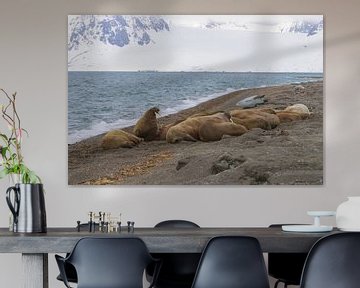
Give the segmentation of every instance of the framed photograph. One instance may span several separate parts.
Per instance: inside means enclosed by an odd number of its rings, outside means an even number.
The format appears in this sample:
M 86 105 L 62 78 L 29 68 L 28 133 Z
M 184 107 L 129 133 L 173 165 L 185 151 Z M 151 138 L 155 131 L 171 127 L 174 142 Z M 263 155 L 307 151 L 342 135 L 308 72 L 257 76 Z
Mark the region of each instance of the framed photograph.
M 322 15 L 69 15 L 68 23 L 68 185 L 323 185 L 323 37 L 324 23 Z

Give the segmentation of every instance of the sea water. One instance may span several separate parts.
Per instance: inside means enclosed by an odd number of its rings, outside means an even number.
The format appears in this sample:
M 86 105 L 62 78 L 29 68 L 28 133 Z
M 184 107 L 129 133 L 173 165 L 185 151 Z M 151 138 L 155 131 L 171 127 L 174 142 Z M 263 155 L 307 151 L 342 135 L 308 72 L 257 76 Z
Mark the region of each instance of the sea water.
M 242 89 L 321 80 L 323 73 L 263 73 L 203 72 L 90 72 L 68 72 L 68 143 L 74 143 L 83 139 L 103 133 L 110 130 L 133 125 L 146 110 L 155 106 L 159 107 L 161 116 L 168 115 L 236 90 Z

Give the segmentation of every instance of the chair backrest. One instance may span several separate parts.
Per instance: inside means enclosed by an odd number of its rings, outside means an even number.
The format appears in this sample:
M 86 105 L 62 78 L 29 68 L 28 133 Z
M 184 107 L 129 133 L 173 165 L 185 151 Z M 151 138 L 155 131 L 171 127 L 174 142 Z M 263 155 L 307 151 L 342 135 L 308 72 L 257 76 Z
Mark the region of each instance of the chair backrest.
M 156 287 L 190 287 L 193 281 L 194 276 L 200 259 L 200 253 L 159 253 L 154 256 L 162 260 L 162 267 L 158 276 L 157 283 Z M 168 220 L 157 223 L 154 228 L 169 228 L 173 229 L 180 228 L 200 228 L 200 226 L 193 222 L 186 220 Z M 149 269 L 148 274 L 153 274 Z
M 75 267 L 78 279 L 78 288 L 86 287 L 117 288 L 143 288 L 143 274 L 145 269 L 153 260 L 149 253 L 145 244 L 140 238 L 82 238 L 77 243 L 67 260 L 70 263 Z
M 200 228 L 200 226 L 193 222 L 186 220 L 167 220 L 158 223 L 153 227 L 158 228 Z
M 195 277 L 192 288 L 268 288 L 269 284 L 265 264 L 260 245 L 256 238 L 244 236 L 221 236 L 210 239 L 202 255 Z
M 350 232 L 348 233 L 343 233 L 333 234 L 322 238 L 317 242 L 314 245 L 310 251 L 306 261 L 301 281 L 301 288 L 356 288 L 360 287 L 360 232 Z
M 284 282 L 289 285 L 299 285 L 300 283 L 301 276 L 306 258 L 308 253 L 268 253 L 268 271 L 269 275 Z M 271 224 L 268 228 L 281 228 L 282 225 L 295 225 L 293 224 Z

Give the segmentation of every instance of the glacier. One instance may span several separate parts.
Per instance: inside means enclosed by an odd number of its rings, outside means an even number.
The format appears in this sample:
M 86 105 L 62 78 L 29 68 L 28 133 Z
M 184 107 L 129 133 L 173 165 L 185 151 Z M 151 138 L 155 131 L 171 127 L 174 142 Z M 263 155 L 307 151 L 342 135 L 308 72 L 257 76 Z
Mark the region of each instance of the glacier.
M 151 31 L 157 32 L 170 31 L 169 25 L 163 18 L 156 16 L 144 16 L 100 15 L 76 15 L 72 16 L 69 16 L 68 31 L 68 50 L 70 51 L 79 49 L 83 45 L 94 45 L 96 41 L 100 41 L 105 44 L 121 47 L 128 45 L 132 42 L 141 46 L 150 44 L 152 41 L 150 34 Z

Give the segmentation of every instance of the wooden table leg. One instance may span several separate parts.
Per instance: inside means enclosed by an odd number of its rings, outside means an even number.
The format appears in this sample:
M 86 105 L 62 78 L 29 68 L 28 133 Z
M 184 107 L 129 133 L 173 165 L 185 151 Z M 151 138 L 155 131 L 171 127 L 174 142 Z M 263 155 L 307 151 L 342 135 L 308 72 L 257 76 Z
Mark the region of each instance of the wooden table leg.
M 23 288 L 48 288 L 48 254 L 38 254 L 22 253 L 22 262 L 23 284 Z

